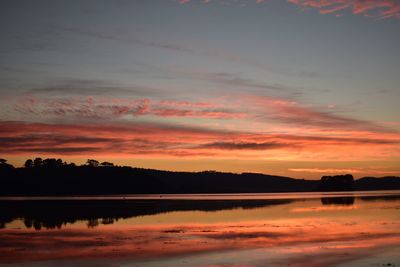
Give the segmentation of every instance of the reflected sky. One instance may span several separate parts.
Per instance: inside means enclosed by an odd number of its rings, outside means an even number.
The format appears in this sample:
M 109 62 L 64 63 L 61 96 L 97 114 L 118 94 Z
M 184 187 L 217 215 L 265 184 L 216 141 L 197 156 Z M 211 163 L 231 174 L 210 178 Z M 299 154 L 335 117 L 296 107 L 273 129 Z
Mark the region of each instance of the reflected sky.
M 19 263 L 23 266 L 186 266 L 280 266 L 284 265 L 297 266 L 368 266 L 388 266 L 400 263 L 400 191 L 397 195 L 385 196 L 331 197 L 295 199 L 289 201 L 250 206 L 233 204 L 214 210 L 206 210 L 210 203 L 204 206 L 197 204 L 197 210 L 180 210 L 176 204 L 168 211 L 116 219 L 110 222 L 110 218 L 98 218 L 95 227 L 88 227 L 88 221 L 81 220 L 63 225 L 60 229 L 49 229 L 43 228 L 39 231 L 25 226 L 23 217 L 15 218 L 0 230 L 0 266 L 8 266 Z

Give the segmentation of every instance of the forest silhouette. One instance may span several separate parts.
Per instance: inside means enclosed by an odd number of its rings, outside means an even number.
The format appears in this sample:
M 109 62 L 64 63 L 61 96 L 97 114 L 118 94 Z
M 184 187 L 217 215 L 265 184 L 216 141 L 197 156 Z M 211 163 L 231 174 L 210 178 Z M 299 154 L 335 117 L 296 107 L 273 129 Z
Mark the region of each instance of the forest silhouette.
M 147 169 L 124 166 L 117 166 L 110 162 L 100 162 L 94 159 L 88 159 L 86 163 L 79 166 L 73 163 L 67 163 L 61 159 L 49 158 L 27 159 L 24 166 L 17 168 L 7 163 L 6 159 L 0 159 L 0 195 L 48 196 L 75 195 L 103 195 L 126 194 L 165 194 L 218 193 L 254 193 L 287 192 L 334 191 L 373 190 L 389 190 L 400 189 L 400 177 L 384 177 L 380 178 L 366 177 L 356 180 L 350 175 L 323 176 L 320 180 L 297 179 L 286 177 L 254 173 L 234 173 L 211 171 L 191 172 L 166 171 L 151 169 Z

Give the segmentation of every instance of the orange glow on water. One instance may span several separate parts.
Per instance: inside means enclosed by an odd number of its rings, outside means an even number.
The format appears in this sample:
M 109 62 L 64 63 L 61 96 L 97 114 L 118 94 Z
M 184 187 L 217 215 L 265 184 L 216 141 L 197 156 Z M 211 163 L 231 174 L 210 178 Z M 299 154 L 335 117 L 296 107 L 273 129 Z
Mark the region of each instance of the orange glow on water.
M 1 239 L 0 254 L 0 261 L 12 263 L 28 261 L 61 260 L 60 259 L 96 261 L 99 257 L 112 262 L 121 260 L 141 265 L 150 260 L 180 259 L 202 257 L 197 255 L 211 255 L 233 251 L 240 254 L 255 253 L 260 250 L 264 251 L 264 261 L 272 260 L 278 265 L 283 263 L 294 262 L 310 254 L 317 257 L 327 254 L 327 259 L 337 262 L 371 257 L 382 251 L 398 248 L 400 240 L 400 225 L 399 214 L 393 211 L 400 207 L 399 200 L 385 201 L 368 201 L 357 198 L 354 205 L 322 205 L 319 199 L 305 199 L 291 202 L 287 204 L 249 209 L 222 210 L 217 212 L 179 211 L 140 217 L 134 217 L 88 229 L 85 223 L 79 222 L 58 230 L 36 230 L 21 229 L 19 222 L 15 221 L 0 232 Z M 322 258 L 320 265 L 328 264 Z M 203 264 L 211 264 L 203 259 Z

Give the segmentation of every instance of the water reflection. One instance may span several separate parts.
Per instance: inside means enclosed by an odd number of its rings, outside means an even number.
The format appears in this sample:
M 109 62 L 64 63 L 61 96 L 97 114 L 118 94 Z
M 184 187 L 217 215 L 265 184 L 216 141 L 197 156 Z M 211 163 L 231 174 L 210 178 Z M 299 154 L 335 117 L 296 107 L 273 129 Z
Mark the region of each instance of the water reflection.
M 100 225 L 108 225 L 121 220 L 143 216 L 148 216 L 179 211 L 198 211 L 213 212 L 236 209 L 253 209 L 272 206 L 288 204 L 298 202 L 310 201 L 313 199 L 297 199 L 291 198 L 291 199 L 229 200 L 158 200 L 151 199 L 135 200 L 64 200 L 50 201 L 46 200 L 0 201 L 0 229 L 6 228 L 7 224 L 17 220 L 21 220 L 26 228 L 38 230 L 45 229 L 59 229 L 78 222 L 84 221 L 88 228 L 94 228 Z M 386 196 L 373 196 L 355 197 L 351 196 L 343 197 L 321 197 L 320 200 L 323 206 L 353 206 L 358 198 L 361 201 L 393 201 L 400 200 L 400 196 L 394 195 L 388 195 Z M 310 210 L 327 210 L 321 207 L 314 207 Z M 294 211 L 304 211 L 311 209 L 309 208 L 301 208 Z
M 321 203 L 324 205 L 345 205 L 343 206 L 353 205 L 355 201 L 355 198 L 353 197 L 325 197 L 321 198 Z
M 384 266 L 381 264 L 400 264 L 400 192 L 396 197 L 390 196 L 359 197 L 350 194 L 344 197 L 333 197 L 326 195 L 319 198 L 302 199 L 246 200 L 215 200 L 211 201 L 199 200 L 174 201 L 170 200 L 98 201 L 36 201 L 0 202 L 0 217 L 5 228 L 0 230 L 0 265 L 5 264 L 24 266 L 70 266 L 274 266 Z
M 111 224 L 118 220 L 147 215 L 153 215 L 177 211 L 215 211 L 235 209 L 251 209 L 276 205 L 281 205 L 290 203 L 296 200 L 284 199 L 273 199 L 269 200 L 166 200 L 116 200 L 108 201 L 96 200 L 92 201 L 88 200 L 82 201 L 78 200 L 46 201 L 0 201 L 0 227 L 4 228 L 6 224 L 18 219 L 22 219 L 26 228 L 33 228 L 40 231 L 42 228 L 51 229 L 58 229 L 69 224 L 73 224 L 79 221 L 86 221 L 89 228 L 93 228 L 101 224 Z

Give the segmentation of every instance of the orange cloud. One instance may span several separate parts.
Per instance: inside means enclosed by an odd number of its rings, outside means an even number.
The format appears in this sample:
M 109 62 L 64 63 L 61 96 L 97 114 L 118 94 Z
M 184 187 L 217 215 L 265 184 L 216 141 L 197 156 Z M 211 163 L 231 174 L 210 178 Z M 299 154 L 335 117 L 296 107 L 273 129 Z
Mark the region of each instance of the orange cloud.
M 30 155 L 34 153 L 65 155 L 79 155 L 83 153 L 96 155 L 110 156 L 114 155 L 123 156 L 158 157 L 202 157 L 229 158 L 233 157 L 254 159 L 267 158 L 301 159 L 312 158 L 320 160 L 327 158 L 337 157 L 342 160 L 350 159 L 381 158 L 386 158 L 397 153 L 392 149 L 399 146 L 399 140 L 390 136 L 382 135 L 378 138 L 367 138 L 360 136 L 345 137 L 335 136 L 330 137 L 280 134 L 254 133 L 216 129 L 152 123 L 114 123 L 98 124 L 94 123 L 76 124 L 56 124 L 9 122 L 0 122 L 0 153 L 10 155 L 14 154 L 23 155 Z M 393 151 L 389 156 L 384 152 L 389 150 Z
M 234 125 L 239 118 L 256 123 L 262 122 L 271 125 L 283 124 L 293 129 L 300 128 L 311 130 L 328 131 L 332 134 L 336 132 L 352 132 L 356 131 L 386 133 L 396 133 L 396 131 L 386 127 L 391 125 L 381 125 L 377 123 L 333 114 L 331 108 L 318 108 L 304 105 L 290 99 L 255 95 L 238 95 L 234 97 L 226 97 L 222 99 L 211 99 L 207 101 L 199 102 L 168 100 L 156 100 L 147 98 L 141 99 L 94 97 L 80 98 L 41 98 L 33 97 L 18 99 L 12 108 L 12 112 L 16 112 L 20 115 L 27 116 L 31 121 L 33 115 L 37 119 L 49 118 L 66 119 L 77 121 L 98 120 L 112 121 L 123 118 L 128 119 L 133 119 L 140 116 L 167 118 L 194 118 L 231 120 Z
M 360 14 L 364 16 L 371 17 L 369 16 L 380 18 L 400 18 L 400 2 L 393 0 L 326 0 L 322 1 L 318 0 L 288 0 L 289 2 L 305 8 L 314 8 L 319 9 L 320 13 L 323 14 L 335 13 L 341 10 L 350 10 L 354 14 Z
M 294 169 L 289 169 L 289 171 L 300 172 L 319 173 L 358 173 L 362 171 L 358 169 L 344 169 L 330 168 L 326 169 L 314 168 L 292 168 Z
M 342 16 L 338 12 L 343 10 L 350 10 L 352 14 L 359 14 L 367 17 L 384 18 L 395 18 L 400 19 L 400 3 L 395 0 L 286 0 L 290 3 L 294 4 L 303 8 L 309 8 L 318 9 L 321 14 L 329 14 L 334 13 L 338 16 Z M 192 0 L 179 0 L 179 4 L 188 4 Z M 265 0 L 255 0 L 254 3 L 259 4 L 266 2 Z M 227 1 L 218 1 L 224 3 Z M 240 1 L 231 1 L 236 3 Z
M 57 98 L 31 97 L 10 101 L 11 112 L 18 114 L 19 120 L 34 121 L 32 123 L 0 121 L 0 153 L 7 155 L 31 155 L 35 153 L 57 155 L 82 155 L 127 157 L 170 158 L 178 157 L 195 158 L 203 157 L 220 159 L 295 160 L 363 160 L 392 159 L 400 156 L 400 134 L 396 131 L 374 122 L 366 121 L 334 114 L 330 108 L 320 108 L 299 103 L 291 99 L 253 95 L 237 95 L 215 99 L 207 99 L 200 102 L 163 99 L 140 99 L 96 97 L 81 97 Z M 49 123 L 53 121 L 60 121 L 63 123 Z M 46 123 L 33 123 L 39 120 Z M 197 120 L 186 118 L 202 118 Z

